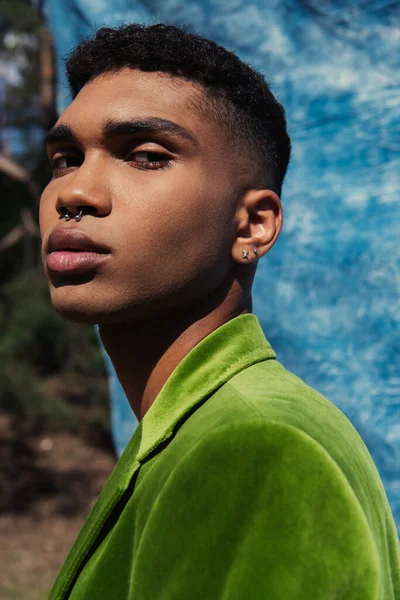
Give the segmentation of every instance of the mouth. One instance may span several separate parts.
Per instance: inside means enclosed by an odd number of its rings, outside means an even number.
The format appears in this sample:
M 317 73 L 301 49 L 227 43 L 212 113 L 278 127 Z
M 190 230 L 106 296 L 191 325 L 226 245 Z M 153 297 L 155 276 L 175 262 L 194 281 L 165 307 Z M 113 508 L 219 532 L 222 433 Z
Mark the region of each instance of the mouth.
M 111 250 L 106 246 L 94 241 L 80 230 L 74 229 L 64 229 L 60 228 L 53 231 L 49 237 L 47 244 L 46 266 L 51 272 L 63 274 L 74 274 L 85 273 L 98 267 L 106 261 L 110 259 L 111 254 Z

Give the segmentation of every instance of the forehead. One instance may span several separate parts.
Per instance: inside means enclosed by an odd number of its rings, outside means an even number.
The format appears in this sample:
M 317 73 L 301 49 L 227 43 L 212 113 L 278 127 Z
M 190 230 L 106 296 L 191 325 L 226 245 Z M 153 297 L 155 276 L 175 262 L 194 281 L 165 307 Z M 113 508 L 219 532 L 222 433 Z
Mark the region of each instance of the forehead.
M 204 137 L 217 134 L 217 125 L 207 121 L 192 107 L 203 93 L 196 85 L 189 81 L 161 73 L 145 73 L 139 70 L 124 69 L 115 73 L 107 73 L 97 77 L 85 85 L 73 101 L 60 117 L 58 124 L 65 124 L 82 134 L 90 133 L 94 135 L 101 130 L 105 122 L 112 120 L 124 120 L 151 116 L 172 121 L 193 133 L 197 137 Z

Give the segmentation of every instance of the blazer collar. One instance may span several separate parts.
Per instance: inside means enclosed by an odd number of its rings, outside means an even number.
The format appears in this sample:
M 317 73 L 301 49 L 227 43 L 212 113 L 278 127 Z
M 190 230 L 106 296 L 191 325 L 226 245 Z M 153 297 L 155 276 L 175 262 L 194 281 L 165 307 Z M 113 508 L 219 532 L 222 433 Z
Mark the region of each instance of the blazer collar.
M 187 415 L 206 398 L 237 373 L 254 363 L 270 358 L 277 358 L 265 337 L 258 320 L 254 314 L 243 314 L 229 321 L 215 330 L 195 346 L 182 360 L 167 380 L 154 402 L 142 420 L 141 438 L 136 460 L 141 462 L 159 445 L 171 437 Z
M 103 525 L 118 501 L 126 490 L 133 476 L 144 461 L 158 446 L 170 438 L 188 415 L 208 397 L 236 374 L 250 365 L 264 360 L 277 358 L 265 337 L 258 318 L 253 314 L 244 314 L 234 318 L 218 328 L 197 344 L 181 361 L 167 380 L 150 408 L 139 425 L 106 484 L 70 552 L 53 588 L 49 600 L 67 598 L 72 585 L 79 573 Z

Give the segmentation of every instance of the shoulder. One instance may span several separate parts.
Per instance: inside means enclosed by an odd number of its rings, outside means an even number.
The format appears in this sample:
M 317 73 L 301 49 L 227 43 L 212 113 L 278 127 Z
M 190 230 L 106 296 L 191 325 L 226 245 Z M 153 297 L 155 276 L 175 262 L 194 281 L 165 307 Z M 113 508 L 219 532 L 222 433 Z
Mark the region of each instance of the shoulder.
M 345 486 L 345 478 L 335 461 L 322 445 L 302 430 L 288 423 L 270 420 L 263 416 L 251 414 L 244 418 L 215 426 L 211 424 L 209 430 L 203 433 L 191 447 L 187 447 L 180 463 L 195 469 L 204 468 L 210 471 L 214 469 L 231 469 L 236 472 L 241 470 L 262 475 L 262 480 L 287 477 L 293 479 L 307 473 L 307 479 L 310 484 L 314 476 L 319 485 L 324 472 L 338 482 L 342 480 Z M 313 469 L 313 477 L 309 476 L 309 468 Z
M 271 506 L 279 497 L 280 511 L 293 515 L 301 515 L 302 520 L 313 519 L 316 512 L 329 513 L 331 522 L 346 519 L 357 520 L 368 528 L 363 512 L 354 491 L 340 468 L 323 446 L 303 431 L 291 425 L 258 418 L 248 418 L 239 423 L 231 423 L 213 428 L 205 434 L 184 454 L 176 465 L 169 484 L 174 487 L 176 478 L 181 481 L 195 479 L 202 482 L 201 487 L 208 486 L 214 502 L 222 501 L 228 490 L 233 501 L 242 502 L 246 499 L 263 497 L 265 506 Z
M 345 418 L 343 414 L 335 405 L 316 390 L 308 385 L 301 379 L 286 369 L 276 360 L 269 360 L 259 362 L 241 371 L 227 382 L 227 387 L 233 391 L 256 412 L 265 415 L 266 409 L 274 407 L 274 415 L 278 407 L 284 413 L 296 403 L 296 408 L 298 413 L 309 408 L 318 414 L 327 413 L 328 412 L 338 418 Z
M 227 382 L 225 392 L 221 389 L 212 400 L 214 404 L 214 419 L 217 423 L 223 412 L 225 421 L 239 423 L 250 416 L 265 424 L 266 428 L 275 427 L 278 432 L 278 425 L 292 427 L 292 436 L 302 437 L 304 447 L 311 449 L 312 442 L 316 442 L 316 447 L 325 452 L 345 475 L 351 486 L 362 501 L 364 508 L 368 510 L 372 500 L 382 507 L 387 505 L 382 484 L 374 462 L 363 440 L 353 425 L 343 412 L 334 404 L 299 378 L 285 369 L 278 361 L 272 360 L 258 363 L 244 370 Z M 370 491 L 365 494 L 366 487 Z
M 263 578 L 277 586 L 276 571 L 284 572 L 289 564 L 295 585 L 327 589 L 341 581 L 345 591 L 353 577 L 374 589 L 378 580 L 379 566 L 374 541 L 365 516 L 356 497 L 343 474 L 328 453 L 310 436 L 290 425 L 249 418 L 238 424 L 218 425 L 200 437 L 175 464 L 158 495 L 157 502 L 153 505 L 151 521 L 155 537 L 168 524 L 168 529 L 178 546 L 186 549 L 186 555 L 179 554 L 179 562 L 194 560 L 190 556 L 197 544 L 204 545 L 205 556 L 227 556 L 235 565 L 234 580 L 249 581 L 250 573 L 264 573 L 259 582 L 260 591 L 270 589 Z
M 354 426 L 339 408 L 317 391 L 309 386 L 299 378 L 285 369 L 280 363 L 274 360 L 259 362 L 242 371 L 226 383 L 215 395 L 212 400 L 213 405 L 203 409 L 214 411 L 214 421 L 219 422 L 218 416 L 223 413 L 225 422 L 239 423 L 250 416 L 255 420 L 264 423 L 267 428 L 273 423 L 278 431 L 278 424 L 290 426 L 294 429 L 292 435 L 305 435 L 304 439 L 313 440 L 328 453 L 339 466 L 351 477 L 351 469 L 364 470 L 368 477 L 376 477 L 377 473 L 371 457 L 363 441 Z
M 338 474 L 346 478 L 356 493 L 368 482 L 371 488 L 379 488 L 379 477 L 372 459 L 363 441 L 354 427 L 343 413 L 331 402 L 287 370 L 275 360 L 267 360 L 255 364 L 241 371 L 222 386 L 182 424 L 170 449 L 167 454 L 179 462 L 183 457 L 191 455 L 198 460 L 208 460 L 207 456 L 221 448 L 224 452 L 225 460 L 230 460 L 238 465 L 246 465 L 253 453 L 260 460 L 268 460 L 272 453 L 279 462 L 302 457 L 302 468 L 306 468 L 307 460 L 319 460 L 330 471 L 336 469 Z

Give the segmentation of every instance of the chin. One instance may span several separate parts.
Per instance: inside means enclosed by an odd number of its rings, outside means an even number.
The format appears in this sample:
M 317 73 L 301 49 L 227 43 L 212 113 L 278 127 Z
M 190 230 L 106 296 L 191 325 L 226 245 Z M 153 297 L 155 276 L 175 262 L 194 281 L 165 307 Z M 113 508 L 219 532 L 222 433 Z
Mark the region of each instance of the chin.
M 88 311 L 87 308 L 75 306 L 75 307 L 60 305 L 53 303 L 54 308 L 63 319 L 74 322 L 78 323 L 82 323 L 92 325 L 98 324 L 102 320 L 103 316 L 102 314 L 92 310 Z
M 181 288 L 177 289 L 169 288 L 160 290 L 146 289 L 142 286 L 135 286 L 134 292 L 131 285 L 129 288 L 115 284 L 98 285 L 92 280 L 84 281 L 80 278 L 75 283 L 69 276 L 68 281 L 52 281 L 50 287 L 51 300 L 54 307 L 61 317 L 71 322 L 99 325 L 134 321 L 157 317 L 166 314 L 172 309 L 183 307 L 192 300 L 193 290 L 188 291 Z
M 63 286 L 65 287 L 52 288 L 50 293 L 52 303 L 54 308 L 63 319 L 74 322 L 95 325 L 117 323 L 122 321 L 139 319 L 148 313 L 149 307 L 146 302 L 142 305 L 139 303 L 135 305 L 132 301 L 128 303 L 121 298 L 118 303 L 115 293 L 111 294 L 89 292 L 82 287 L 74 286 Z
M 51 287 L 50 290 L 51 301 L 54 308 L 60 316 L 66 320 L 78 323 L 93 324 L 97 324 L 105 316 L 104 313 L 110 312 L 110 307 L 101 306 L 100 297 L 98 294 L 89 293 L 88 289 L 83 289 L 85 286 L 66 285 L 61 287 Z

